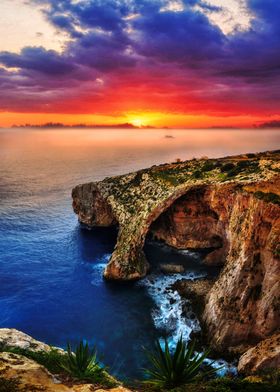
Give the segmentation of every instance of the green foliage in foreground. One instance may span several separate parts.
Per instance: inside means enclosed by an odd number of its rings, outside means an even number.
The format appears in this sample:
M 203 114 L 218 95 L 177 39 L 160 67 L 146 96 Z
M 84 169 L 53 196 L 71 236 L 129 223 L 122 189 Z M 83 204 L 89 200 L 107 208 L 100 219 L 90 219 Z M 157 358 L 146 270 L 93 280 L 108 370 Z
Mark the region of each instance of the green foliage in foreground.
M 61 366 L 60 364 L 65 355 L 62 351 L 51 347 L 50 351 L 34 351 L 17 347 L 1 347 L 0 351 L 9 352 L 16 354 L 21 355 L 33 360 L 47 369 L 53 374 L 57 374 L 61 372 Z
M 204 380 L 206 375 L 212 375 L 217 370 L 203 371 L 201 367 L 202 362 L 209 353 L 209 350 L 203 354 L 194 355 L 194 342 L 188 347 L 180 338 L 178 342 L 174 354 L 171 354 L 167 343 L 165 340 L 165 346 L 163 350 L 157 341 L 156 352 L 146 352 L 149 358 L 153 369 L 146 370 L 146 375 L 150 378 L 131 390 L 146 392 L 158 391 L 163 392 L 167 391 L 178 392 L 279 392 L 280 388 L 280 371 L 276 369 L 269 369 L 257 375 L 248 377 L 244 379 L 238 378 L 217 378 L 210 380 Z M 60 375 L 65 375 L 65 373 L 75 378 L 96 384 L 106 388 L 115 387 L 117 383 L 98 362 L 96 349 L 90 349 L 88 344 L 81 342 L 73 353 L 70 344 L 66 352 L 53 348 L 49 352 L 41 351 L 35 351 L 18 348 L 12 348 L 4 346 L 0 347 L 0 351 L 9 352 L 25 356 L 44 366 L 52 373 Z M 7 379 L 0 375 L 0 392 L 37 392 L 41 391 L 40 387 L 35 387 L 31 390 L 29 386 L 25 388 L 21 383 L 20 377 L 16 379 Z
M 67 347 L 67 352 L 64 352 L 55 348 L 51 348 L 50 351 L 34 351 L 20 348 L 0 347 L 0 352 L 3 351 L 21 355 L 33 360 L 47 369 L 54 374 L 67 374 L 74 378 L 82 380 L 86 380 L 93 383 L 97 383 L 105 387 L 113 387 L 117 385 L 116 380 L 107 373 L 106 369 L 104 369 L 98 361 L 96 349 L 90 350 L 88 343 L 84 344 L 81 340 L 73 353 L 69 343 Z
M 254 382 L 244 379 L 232 378 L 234 379 L 226 378 L 217 378 L 217 379 L 202 383 L 194 383 L 170 390 L 168 391 L 177 392 L 279 392 L 279 385 L 273 385 L 267 382 Z
M 173 388 L 191 382 L 200 374 L 204 376 L 213 374 L 219 369 L 213 369 L 206 371 L 202 369 L 202 364 L 208 355 L 209 354 L 209 350 L 201 354 L 195 354 L 194 350 L 195 348 L 195 340 L 189 345 L 186 344 L 181 337 L 177 343 L 174 353 L 171 353 L 168 344 L 167 340 L 165 340 L 164 350 L 158 341 L 156 341 L 156 348 L 155 352 L 151 352 L 147 351 L 147 356 L 152 366 L 152 369 L 144 369 L 148 379 L 146 383 L 160 388 Z
M 74 353 L 70 345 L 68 342 L 67 349 L 67 353 L 60 362 L 60 366 L 69 374 L 79 379 L 94 379 L 97 377 L 99 378 L 103 370 L 99 363 L 97 359 L 97 353 L 96 348 L 90 349 L 88 343 L 84 344 L 82 340 L 76 348 Z

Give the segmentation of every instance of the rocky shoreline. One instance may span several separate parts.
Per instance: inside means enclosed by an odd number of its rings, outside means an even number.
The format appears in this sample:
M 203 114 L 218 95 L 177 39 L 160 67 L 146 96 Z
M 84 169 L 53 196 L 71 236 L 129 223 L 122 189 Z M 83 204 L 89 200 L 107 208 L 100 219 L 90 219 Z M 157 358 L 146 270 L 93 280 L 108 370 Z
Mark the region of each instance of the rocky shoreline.
M 212 250 L 203 261 L 209 266 L 221 265 L 222 269 L 214 284 L 202 287 L 199 283 L 185 285 L 184 291 L 195 300 L 207 337 L 208 343 L 216 350 L 243 354 L 239 368 L 240 372 L 256 369 L 260 370 L 273 364 L 279 366 L 279 357 L 278 336 L 280 321 L 280 262 L 280 151 L 258 153 L 215 159 L 194 160 L 158 166 L 121 176 L 107 178 L 99 182 L 80 185 L 74 188 L 72 193 L 74 210 L 78 215 L 80 222 L 91 227 L 117 225 L 119 229 L 117 244 L 104 273 L 106 279 L 123 280 L 130 280 L 142 278 L 148 273 L 149 264 L 143 250 L 147 234 L 178 249 L 197 249 L 208 248 Z M 258 364 L 250 364 L 254 351 L 247 350 L 253 347 L 259 352 L 261 350 L 263 358 L 272 358 Z M 272 357 L 265 351 L 271 346 L 276 354 Z M 260 342 L 268 340 L 266 344 L 259 346 Z M 171 266 L 164 266 L 165 270 Z

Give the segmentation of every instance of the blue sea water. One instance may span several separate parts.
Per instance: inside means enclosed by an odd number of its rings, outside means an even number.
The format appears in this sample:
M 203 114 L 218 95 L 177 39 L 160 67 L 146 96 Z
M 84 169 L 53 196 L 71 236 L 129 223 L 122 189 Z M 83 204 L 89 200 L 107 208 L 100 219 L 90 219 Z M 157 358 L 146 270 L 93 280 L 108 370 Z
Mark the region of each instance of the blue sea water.
M 102 272 L 114 247 L 116 233 L 114 229 L 102 229 L 86 230 L 79 225 L 71 207 L 71 190 L 76 184 L 100 179 L 180 158 L 185 159 L 204 156 L 214 157 L 279 148 L 280 131 L 245 131 L 221 130 L 217 131 L 147 130 L 82 130 L 2 129 L 0 134 L 0 327 L 16 328 L 50 344 L 64 347 L 68 341 L 74 343 L 84 339 L 96 344 L 105 364 L 111 367 L 112 372 L 120 377 L 139 377 L 141 367 L 146 364 L 142 346 L 151 347 L 154 339 L 167 333 L 172 343 L 181 333 L 187 339 L 192 329 L 199 329 L 199 325 L 190 308 L 190 317 L 185 317 L 179 295 L 168 287 L 180 277 L 176 275 L 164 276 L 155 273 L 136 284 L 119 284 L 103 281 Z M 159 261 L 180 259 L 186 266 L 185 278 L 193 279 L 209 273 L 200 263 L 200 252 L 176 251 L 164 246 L 148 243 L 146 249 L 150 261 L 155 264 Z

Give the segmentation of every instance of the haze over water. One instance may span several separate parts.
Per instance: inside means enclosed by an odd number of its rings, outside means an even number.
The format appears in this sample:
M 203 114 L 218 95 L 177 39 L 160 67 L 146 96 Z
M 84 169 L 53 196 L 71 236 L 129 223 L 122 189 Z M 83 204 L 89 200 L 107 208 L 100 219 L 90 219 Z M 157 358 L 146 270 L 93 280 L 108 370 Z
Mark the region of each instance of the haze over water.
M 186 320 L 179 317 L 179 325 L 170 322 L 168 303 L 162 301 L 163 292 L 144 284 L 118 285 L 102 281 L 102 271 L 110 256 L 115 242 L 116 232 L 108 229 L 88 231 L 81 229 L 71 206 L 71 189 L 79 183 L 100 180 L 106 177 L 125 173 L 156 164 L 205 156 L 212 157 L 279 149 L 280 143 L 280 132 L 276 130 L 159 130 L 67 129 L 53 130 L 3 129 L 0 133 L 0 255 L 0 327 L 12 327 L 17 328 L 51 344 L 65 346 L 68 340 L 75 342 L 82 338 L 97 343 L 100 352 L 104 353 L 104 362 L 113 367 L 113 371 L 122 377 L 137 375 L 136 366 L 140 367 L 143 356 L 141 349 L 143 345 L 149 346 L 155 337 L 162 334 L 163 322 L 171 336 L 176 334 L 180 328 L 184 328 Z M 207 272 L 197 262 L 197 255 L 188 254 L 185 259 L 189 264 L 189 276 L 198 276 Z M 155 263 L 157 257 L 178 257 L 167 249 L 149 252 Z

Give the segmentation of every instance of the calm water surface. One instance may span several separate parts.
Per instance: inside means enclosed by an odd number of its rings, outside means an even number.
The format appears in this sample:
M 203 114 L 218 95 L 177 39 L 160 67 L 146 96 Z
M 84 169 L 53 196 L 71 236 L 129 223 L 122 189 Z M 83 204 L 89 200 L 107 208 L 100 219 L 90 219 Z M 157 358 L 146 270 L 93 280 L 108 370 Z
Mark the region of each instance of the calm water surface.
M 154 275 L 139 283 L 123 285 L 103 282 L 102 271 L 112 252 L 116 237 L 115 231 L 110 229 L 88 231 L 80 227 L 71 207 L 71 190 L 76 184 L 96 180 L 165 162 L 202 156 L 215 157 L 240 153 L 261 151 L 280 148 L 280 131 L 241 131 L 123 130 L 17 130 L 5 129 L 0 132 L 0 327 L 14 327 L 48 343 L 64 347 L 68 341 L 75 343 L 82 338 L 97 344 L 99 350 L 104 356 L 104 362 L 111 367 L 114 373 L 121 377 L 140 376 L 136 370 L 145 363 L 142 346 L 150 346 L 155 337 L 168 333 L 172 340 L 181 333 L 187 338 L 191 330 L 199 327 L 190 310 L 190 317 L 184 317 L 178 295 L 167 288 L 177 279 L 176 275 L 167 276 Z M 151 261 L 178 259 L 187 265 L 186 277 L 193 278 L 204 275 L 208 272 L 200 264 L 200 254 L 186 251 L 176 252 L 166 247 L 147 244 L 147 254 Z

